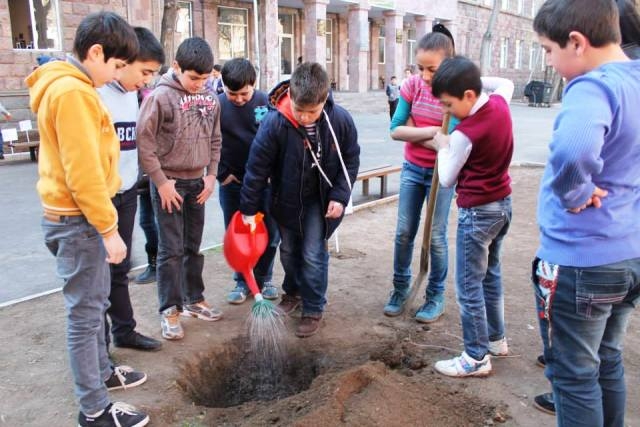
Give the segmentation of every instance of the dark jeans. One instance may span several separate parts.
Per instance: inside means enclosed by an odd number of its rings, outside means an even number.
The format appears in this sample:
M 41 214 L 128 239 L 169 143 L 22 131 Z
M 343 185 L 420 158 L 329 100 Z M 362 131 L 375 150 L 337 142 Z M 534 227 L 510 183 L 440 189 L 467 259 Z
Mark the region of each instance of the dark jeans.
M 541 335 L 544 344 L 545 374 L 552 383 L 556 408 L 557 426 L 602 426 L 621 427 L 625 425 L 624 421 L 626 394 L 622 348 L 630 315 L 640 301 L 640 258 L 601 266 L 581 268 L 566 266 L 558 266 L 557 286 L 546 299 L 535 271 L 537 260 L 534 264 L 533 280 Z
M 139 195 L 139 204 L 140 208 L 139 217 L 139 224 L 143 231 L 146 239 L 145 250 L 149 255 L 157 255 L 158 249 L 158 227 L 151 199 L 151 193 L 150 191 L 144 192 Z
M 134 330 L 136 326 L 128 288 L 129 282 L 128 273 L 130 269 L 130 262 L 132 246 L 132 237 L 137 207 L 137 190 L 134 188 L 118 194 L 111 200 L 118 213 L 118 232 L 126 245 L 128 254 L 120 264 L 110 264 L 111 282 L 111 288 L 109 298 L 111 304 L 106 313 L 112 321 L 111 332 L 116 341 L 127 338 Z M 107 345 L 109 343 L 109 319 L 105 316 L 105 328 Z
M 397 99 L 393 101 L 388 101 L 389 105 L 390 119 L 392 119 L 394 115 L 399 102 L 399 99 Z
M 200 248 L 204 225 L 205 213 L 205 204 L 197 204 L 197 197 L 204 187 L 204 182 L 201 178 L 188 180 L 182 179 L 176 179 L 175 188 L 184 200 L 180 210 L 173 208 L 171 213 L 162 209 L 160 197 L 157 188 L 152 183 L 151 190 L 151 199 L 158 224 L 159 247 L 157 265 L 157 281 L 159 301 L 159 311 L 175 306 L 181 311 L 183 304 L 191 304 L 203 301 L 204 284 L 202 276 L 204 257 L 200 252 Z
M 280 240 L 280 236 L 277 224 L 269 214 L 270 188 L 268 186 L 263 195 L 261 211 L 265 214 L 264 220 L 269 236 L 269 242 L 265 251 L 254 268 L 254 275 L 261 290 L 264 284 L 271 281 L 274 261 L 277 250 Z M 234 213 L 239 209 L 241 184 L 233 182 L 223 186 L 219 185 L 219 200 L 223 213 L 225 228 L 227 228 Z M 234 273 L 233 277 L 237 284 L 246 288 L 248 287 L 241 273 Z
M 280 226 L 280 234 L 282 239 L 280 247 L 280 255 L 285 275 L 282 287 L 284 292 L 291 296 L 300 296 L 302 300 L 302 314 L 321 314 L 324 310 L 328 280 L 328 262 L 329 258 L 327 242 L 325 238 L 326 231 L 324 212 L 318 200 L 306 205 L 302 220 L 303 226 L 303 234 Z

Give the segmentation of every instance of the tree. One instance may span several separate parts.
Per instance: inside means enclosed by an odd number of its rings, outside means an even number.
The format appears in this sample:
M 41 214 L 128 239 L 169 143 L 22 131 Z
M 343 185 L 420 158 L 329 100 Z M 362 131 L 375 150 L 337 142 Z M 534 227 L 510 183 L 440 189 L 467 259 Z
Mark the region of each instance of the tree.
M 492 11 L 488 23 L 487 28 L 482 39 L 480 55 L 480 68 L 483 75 L 489 70 L 491 63 L 491 49 L 493 33 L 500 9 L 500 4 L 499 0 L 494 0 Z
M 174 44 L 176 23 L 178 15 L 179 6 L 177 0 L 164 0 L 164 6 L 161 27 L 160 41 L 164 49 L 167 60 L 167 64 L 170 64 L 173 60 L 174 52 L 175 48 Z

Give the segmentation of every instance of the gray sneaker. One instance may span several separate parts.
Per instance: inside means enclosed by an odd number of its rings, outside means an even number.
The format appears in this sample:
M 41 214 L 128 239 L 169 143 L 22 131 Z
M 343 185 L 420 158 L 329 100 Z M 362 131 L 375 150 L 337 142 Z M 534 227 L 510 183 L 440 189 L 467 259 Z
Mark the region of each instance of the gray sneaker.
M 165 309 L 162 313 L 161 325 L 163 338 L 170 340 L 176 340 L 184 338 L 184 331 L 180 323 L 179 316 L 180 314 L 175 306 Z
M 222 318 L 222 313 L 221 311 L 210 306 L 205 300 L 197 303 L 192 304 L 188 304 L 183 307 L 183 312 L 181 312 L 181 315 L 187 317 L 192 317 L 208 321 L 216 321 Z

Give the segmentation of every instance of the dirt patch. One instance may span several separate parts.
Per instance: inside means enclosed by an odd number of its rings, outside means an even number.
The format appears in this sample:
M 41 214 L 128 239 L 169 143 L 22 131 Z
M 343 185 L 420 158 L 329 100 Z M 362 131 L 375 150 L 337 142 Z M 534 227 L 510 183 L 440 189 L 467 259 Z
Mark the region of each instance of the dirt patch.
M 555 419 L 532 408 L 533 397 L 550 389 L 541 369 L 534 364 L 541 347 L 529 278 L 531 261 L 537 246 L 535 203 L 542 169 L 512 168 L 514 211 L 512 226 L 505 242 L 503 264 L 506 328 L 511 357 L 492 359 L 493 375 L 483 379 L 450 379 L 433 372 L 434 362 L 462 352 L 461 328 L 453 283 L 456 214 L 453 208 L 449 223 L 450 265 L 446 294 L 446 311 L 440 321 L 425 327 L 410 319 L 384 317 L 381 312 L 391 289 L 393 249 L 397 204 L 381 205 L 348 216 L 339 230 L 340 252 L 335 253 L 335 239 L 331 240 L 328 304 L 320 333 L 307 339 L 297 339 L 293 333 L 299 322 L 299 314 L 285 318 L 288 367 L 279 375 L 268 374 L 267 379 L 283 386 L 264 391 L 265 378 L 255 375 L 244 345 L 251 302 L 236 307 L 224 304 L 225 295 L 232 287 L 231 274 L 219 250 L 206 253 L 204 274 L 207 300 L 224 310 L 224 318 L 217 323 L 184 318 L 185 339 L 175 342 L 164 341 L 162 350 L 153 354 L 112 347 L 112 359 L 148 373 L 149 380 L 141 386 L 110 394 L 114 401 L 126 401 L 149 412 L 152 426 L 200 427 L 207 426 L 337 426 L 477 426 L 490 425 L 536 427 L 555 426 Z M 64 304 L 59 293 L 0 310 L 0 371 L 4 373 L 0 388 L 0 426 L 30 426 L 74 425 L 77 413 L 65 344 Z M 637 316 L 631 318 L 625 343 L 625 370 L 628 381 L 626 425 L 640 425 L 640 389 L 633 387 L 640 375 L 640 340 Z M 156 285 L 130 285 L 139 332 L 160 338 Z M 276 262 L 275 282 L 282 281 L 282 270 Z M 423 302 L 424 284 L 414 308 Z

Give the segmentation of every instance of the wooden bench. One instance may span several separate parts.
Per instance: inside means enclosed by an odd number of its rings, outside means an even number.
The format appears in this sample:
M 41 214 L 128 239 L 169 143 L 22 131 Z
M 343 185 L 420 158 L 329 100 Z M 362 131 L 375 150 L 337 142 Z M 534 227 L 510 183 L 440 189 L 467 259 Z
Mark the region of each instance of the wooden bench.
M 387 175 L 402 171 L 402 166 L 385 165 L 361 171 L 358 175 L 356 181 L 362 181 L 362 192 L 363 196 L 369 196 L 369 180 L 373 178 L 380 178 L 380 198 L 383 198 L 387 196 Z
M 10 143 L 9 146 L 12 150 L 19 147 L 24 147 L 29 149 L 30 156 L 30 160 L 36 163 L 38 159 L 39 141 L 31 141 L 29 142 L 18 142 Z

